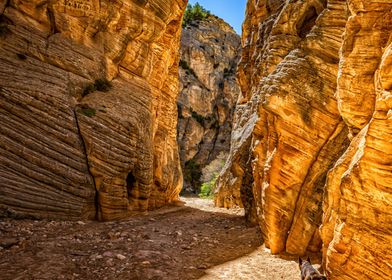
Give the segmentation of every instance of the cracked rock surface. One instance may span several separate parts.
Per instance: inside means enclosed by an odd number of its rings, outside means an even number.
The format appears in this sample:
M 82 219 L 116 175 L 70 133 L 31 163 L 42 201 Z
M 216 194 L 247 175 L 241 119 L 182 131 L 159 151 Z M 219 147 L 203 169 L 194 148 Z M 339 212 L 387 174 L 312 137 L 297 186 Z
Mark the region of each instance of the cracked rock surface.
M 182 13 L 186 5 L 185 1 L 150 0 L 105 1 L 90 0 L 76 1 L 27 1 L 12 0 L 2 2 L 0 21 L 1 28 L 0 45 L 0 121 L 1 125 L 0 158 L 0 211 L 3 216 L 66 219 L 78 219 L 93 218 L 108 220 L 125 217 L 136 211 L 145 211 L 176 201 L 182 185 L 182 177 L 176 140 L 178 77 L 178 49 Z

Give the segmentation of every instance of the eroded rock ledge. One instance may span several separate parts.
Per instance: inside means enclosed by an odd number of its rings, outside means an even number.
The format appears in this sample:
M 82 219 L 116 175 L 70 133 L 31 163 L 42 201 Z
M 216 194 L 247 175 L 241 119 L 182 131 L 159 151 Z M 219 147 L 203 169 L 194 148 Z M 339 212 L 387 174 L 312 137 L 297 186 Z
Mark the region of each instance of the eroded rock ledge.
M 135 211 L 142 211 L 161 206 L 176 200 L 182 184 L 176 139 L 178 77 L 178 51 L 181 20 L 186 1 L 154 0 L 99 1 L 95 0 L 73 1 L 27 1 L 11 0 L 2 2 L 0 24 L 0 78 L 1 82 L 0 119 L 1 140 L 0 145 L 0 208 L 2 215 L 42 218 L 71 219 L 95 218 L 106 220 L 124 217 Z M 103 87 L 108 80 L 112 84 L 110 89 Z
M 281 0 L 259 1 L 249 0 L 242 38 L 243 51 L 238 75 L 242 92 L 236 108 L 230 156 L 218 180 L 217 206 L 244 205 L 248 219 L 257 222 L 260 226 L 266 243 L 275 254 L 284 251 L 303 256 L 307 251 L 324 253 L 324 265 L 331 279 L 387 279 L 392 273 L 391 263 L 392 225 L 392 197 L 391 185 L 392 181 L 391 110 L 391 48 L 392 14 L 390 1 L 330 0 L 285 1 Z

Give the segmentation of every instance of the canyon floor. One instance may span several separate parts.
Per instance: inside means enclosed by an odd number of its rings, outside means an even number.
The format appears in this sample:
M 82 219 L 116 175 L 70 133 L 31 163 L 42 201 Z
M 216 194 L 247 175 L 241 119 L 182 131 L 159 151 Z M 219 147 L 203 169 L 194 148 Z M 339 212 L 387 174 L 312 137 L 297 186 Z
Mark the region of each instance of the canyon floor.
M 198 198 L 182 198 L 183 205 L 165 208 L 140 216 L 132 217 L 126 220 L 111 222 L 80 221 L 76 222 L 16 220 L 4 219 L 0 221 L 0 279 L 269 279 L 299 279 L 299 270 L 294 257 L 286 256 L 274 256 L 264 247 L 257 227 L 250 227 L 245 224 L 242 209 L 224 209 L 214 208 L 212 201 Z

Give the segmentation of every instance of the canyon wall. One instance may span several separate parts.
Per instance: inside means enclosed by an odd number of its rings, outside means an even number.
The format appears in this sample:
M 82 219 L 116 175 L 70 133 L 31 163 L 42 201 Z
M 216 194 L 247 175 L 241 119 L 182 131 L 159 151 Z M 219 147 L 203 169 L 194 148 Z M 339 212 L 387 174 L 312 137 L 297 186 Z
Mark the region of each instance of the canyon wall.
M 95 0 L 41 1 L 8 0 L 0 3 L 0 116 L 0 211 L 2 216 L 65 219 L 97 218 L 103 220 L 122 218 L 136 211 L 143 211 L 164 205 L 177 199 L 182 183 L 182 179 L 176 139 L 178 80 L 178 50 L 182 16 L 187 1 L 155 0 L 99 1 Z
M 259 224 L 266 243 L 273 253 L 286 252 L 301 255 L 322 250 L 324 255 L 324 266 L 331 279 L 389 279 L 391 274 L 392 216 L 390 212 L 392 205 L 391 181 L 392 177 L 391 114 L 391 45 L 392 18 L 390 1 L 330 0 L 285 1 L 281 0 L 258 1 L 250 0 L 247 5 L 247 12 L 242 35 L 242 58 L 237 72 L 242 92 L 236 106 L 229 158 L 217 182 L 216 205 L 224 207 L 239 205 L 245 207 L 247 219 Z
M 338 87 L 336 93 L 340 114 L 349 128 L 351 142 L 349 147 L 328 174 L 324 198 L 322 232 L 324 261 L 327 271 L 336 279 L 391 279 L 392 273 L 392 146 L 392 1 L 348 1 L 349 16 L 342 42 L 338 80 Z
M 211 15 L 202 20 L 193 21 L 184 28 L 181 35 L 180 80 L 180 93 L 178 99 L 179 116 L 178 123 L 178 139 L 181 161 L 184 172 L 184 189 L 193 192 L 197 192 L 201 181 L 210 180 L 214 172 L 219 173 L 223 163 L 226 158 L 230 148 L 230 140 L 234 108 L 240 91 L 235 75 L 237 66 L 240 56 L 240 49 L 241 45 L 240 38 L 230 26 L 220 18 Z M 215 161 L 207 172 L 204 167 Z
M 335 96 L 341 38 L 347 18 L 344 1 L 313 1 L 248 1 L 247 16 L 243 26 L 243 53 L 238 72 L 242 93 L 237 105 L 230 157 L 218 181 L 219 192 L 215 200 L 218 205 L 229 206 L 233 204 L 244 205 L 252 220 L 257 217 L 266 241 L 274 254 L 285 250 L 297 254 L 303 254 L 307 248 L 317 250 L 320 239 L 317 231 L 321 218 L 321 204 L 326 173 L 342 153 L 347 145 L 347 128 L 340 117 Z

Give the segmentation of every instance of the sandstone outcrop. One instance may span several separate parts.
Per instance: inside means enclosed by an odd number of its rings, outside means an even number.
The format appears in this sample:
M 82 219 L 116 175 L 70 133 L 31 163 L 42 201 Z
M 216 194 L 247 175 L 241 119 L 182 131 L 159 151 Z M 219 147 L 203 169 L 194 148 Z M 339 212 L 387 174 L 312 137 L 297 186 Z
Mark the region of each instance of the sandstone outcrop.
M 65 219 L 96 218 L 105 220 L 125 217 L 133 212 L 161 206 L 176 199 L 181 188 L 182 180 L 176 140 L 178 80 L 178 50 L 182 14 L 187 1 L 154 0 L 142 1 L 98 1 L 94 0 L 68 1 L 27 1 L 11 0 L 2 2 L 0 9 L 0 57 L 1 132 L 0 165 L 0 210 L 2 214 L 27 217 Z
M 323 251 L 325 268 L 331 279 L 389 279 L 392 274 L 391 262 L 392 218 L 390 211 L 392 204 L 392 192 L 390 188 L 392 175 L 391 162 L 391 44 L 392 18 L 390 1 L 370 1 L 319 0 L 297 1 L 272 0 L 268 1 L 248 1 L 246 18 L 243 26 L 242 55 L 238 75 L 242 93 L 236 107 L 229 158 L 218 180 L 218 190 L 215 201 L 218 206 L 244 205 L 248 219 L 259 222 L 266 244 L 273 253 L 287 252 L 303 256 L 307 251 L 316 252 Z
M 392 3 L 388 1 L 356 1 L 348 1 L 350 16 L 346 26 L 340 60 L 337 95 L 339 110 L 353 137 L 350 146 L 329 173 L 325 188 L 322 232 L 324 261 L 328 274 L 335 279 L 391 279 L 392 273 L 392 165 Z
M 221 163 L 226 158 L 230 147 L 230 139 L 234 109 L 240 90 L 235 74 L 240 54 L 240 38 L 230 26 L 220 18 L 211 15 L 202 20 L 195 20 L 183 28 L 181 38 L 180 83 L 180 93 L 178 99 L 179 116 L 178 123 L 178 139 L 181 161 L 184 172 L 184 189 L 191 191 L 198 191 L 200 178 L 203 168 L 214 160 L 220 155 Z M 221 167 L 219 163 L 214 170 L 209 171 L 209 173 L 219 172 Z
M 324 182 L 327 172 L 342 153 L 347 144 L 347 129 L 339 114 L 335 95 L 339 50 L 346 19 L 345 5 L 344 1 L 293 1 L 249 1 L 247 9 L 247 18 L 243 26 L 243 54 L 239 70 L 239 76 L 242 92 L 236 112 L 236 121 L 230 158 L 218 182 L 219 192 L 216 198 L 217 205 L 228 206 L 243 203 L 252 220 L 256 214 L 266 242 L 274 254 L 283 251 L 302 255 L 307 250 L 320 250 L 320 238 L 317 230 L 321 220 L 321 208 Z

